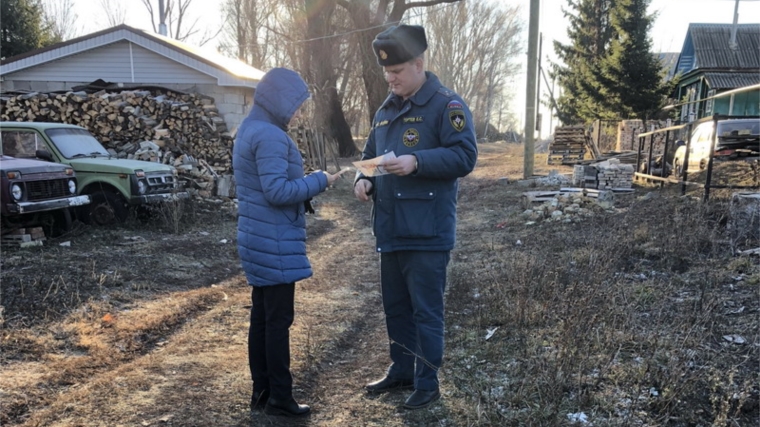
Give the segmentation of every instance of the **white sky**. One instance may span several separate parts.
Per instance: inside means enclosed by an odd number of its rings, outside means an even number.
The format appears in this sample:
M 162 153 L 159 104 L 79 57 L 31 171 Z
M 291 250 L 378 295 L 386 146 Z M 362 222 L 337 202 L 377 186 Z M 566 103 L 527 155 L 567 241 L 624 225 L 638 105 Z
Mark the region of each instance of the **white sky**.
M 733 23 L 736 0 L 651 0 L 649 13 L 659 13 L 650 33 L 653 44 L 653 49 L 658 52 L 677 52 L 681 49 L 689 23 Z M 556 58 L 552 45 L 553 39 L 567 43 L 566 21 L 561 11 L 562 7 L 567 7 L 567 0 L 542 0 L 540 8 L 540 30 L 543 39 L 542 54 L 542 64 L 548 64 L 547 60 Z M 78 17 L 84 34 L 104 29 L 107 25 L 99 0 L 73 0 L 75 5 L 74 10 Z M 202 18 L 198 22 L 215 27 L 221 20 L 219 9 L 221 0 L 194 0 L 191 11 Z M 139 28 L 150 29 L 149 17 L 141 0 L 107 0 L 127 5 L 127 24 Z M 760 23 L 760 0 L 739 0 L 738 23 Z M 522 124 L 525 108 L 525 78 L 524 73 L 515 82 L 515 97 L 511 108 Z M 525 51 L 527 52 L 527 36 L 529 16 L 530 0 L 493 0 L 519 5 L 523 11 L 525 26 Z M 544 116 L 542 136 L 548 135 L 548 111 L 542 111 Z M 541 87 L 547 88 L 542 78 Z M 156 6 L 159 0 L 151 0 Z M 205 25 L 201 24 L 201 33 Z M 524 57 L 519 60 L 524 64 Z M 208 46 L 216 44 L 212 41 Z

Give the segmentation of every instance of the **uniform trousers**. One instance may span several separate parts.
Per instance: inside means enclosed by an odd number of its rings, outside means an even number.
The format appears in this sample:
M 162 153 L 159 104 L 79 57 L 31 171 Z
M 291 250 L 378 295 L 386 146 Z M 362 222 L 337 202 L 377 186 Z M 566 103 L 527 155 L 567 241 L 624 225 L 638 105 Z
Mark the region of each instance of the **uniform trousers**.
M 290 366 L 289 329 L 294 319 L 294 297 L 295 283 L 266 286 L 252 286 L 252 303 L 248 345 L 249 364 L 253 383 L 253 389 L 254 393 L 268 390 L 271 397 L 280 401 L 286 401 L 292 398 L 292 387 L 293 383 Z
M 388 377 L 403 380 L 414 379 L 415 390 L 437 390 L 439 385 L 437 374 L 442 362 L 444 347 L 444 294 L 446 282 L 446 269 L 451 254 L 447 251 L 398 251 L 381 254 L 381 284 L 382 298 L 390 344 L 390 355 L 392 363 L 388 371 Z

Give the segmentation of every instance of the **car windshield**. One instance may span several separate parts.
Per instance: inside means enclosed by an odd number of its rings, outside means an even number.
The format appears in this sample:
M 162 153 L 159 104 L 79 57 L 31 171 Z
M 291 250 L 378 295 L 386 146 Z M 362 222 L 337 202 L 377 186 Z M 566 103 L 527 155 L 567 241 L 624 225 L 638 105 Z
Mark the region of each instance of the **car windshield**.
M 109 154 L 99 141 L 92 136 L 88 131 L 83 129 L 61 128 L 55 129 L 48 129 L 46 133 L 64 157 L 69 158 L 86 157 L 109 156 Z
M 727 121 L 725 122 L 719 122 L 718 129 L 719 129 L 718 133 L 719 139 L 723 140 L 732 139 L 748 139 L 757 138 L 760 133 L 760 121 L 734 121 L 736 122 Z

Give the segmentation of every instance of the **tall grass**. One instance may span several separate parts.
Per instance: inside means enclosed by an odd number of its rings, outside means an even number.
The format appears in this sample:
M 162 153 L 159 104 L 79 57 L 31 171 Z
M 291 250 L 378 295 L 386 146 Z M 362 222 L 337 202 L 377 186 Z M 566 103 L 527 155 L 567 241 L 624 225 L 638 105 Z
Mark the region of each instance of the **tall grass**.
M 620 214 L 591 217 L 580 226 L 546 222 L 522 236 L 519 247 L 507 229 L 501 242 L 493 240 L 464 244 L 451 266 L 449 300 L 456 299 L 458 312 L 450 313 L 447 375 L 473 406 L 459 408 L 476 420 L 477 425 L 568 425 L 583 414 L 594 426 L 645 425 L 744 425 L 758 418 L 758 340 L 757 317 L 732 315 L 744 304 L 753 304 L 757 310 L 758 262 L 733 258 L 725 237 L 725 203 L 718 201 L 706 205 L 685 198 L 639 201 Z M 736 344 L 723 337 L 734 334 L 742 336 L 748 344 Z M 487 329 L 500 328 L 487 342 L 484 337 Z

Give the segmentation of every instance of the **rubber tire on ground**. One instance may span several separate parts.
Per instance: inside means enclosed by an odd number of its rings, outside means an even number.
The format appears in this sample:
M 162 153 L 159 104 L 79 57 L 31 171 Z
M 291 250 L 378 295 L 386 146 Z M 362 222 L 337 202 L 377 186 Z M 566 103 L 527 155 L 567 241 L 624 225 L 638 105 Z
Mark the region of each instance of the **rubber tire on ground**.
M 120 196 L 108 191 L 104 191 L 90 194 L 91 204 L 83 206 L 85 214 L 83 217 L 85 223 L 103 226 L 104 225 L 110 225 L 123 222 L 127 219 L 128 213 L 128 209 L 125 203 L 121 200 Z
M 50 236 L 57 237 L 66 233 L 72 230 L 73 219 L 71 210 L 69 208 L 65 208 L 56 211 L 52 213 L 53 217 L 52 226 L 50 232 Z

